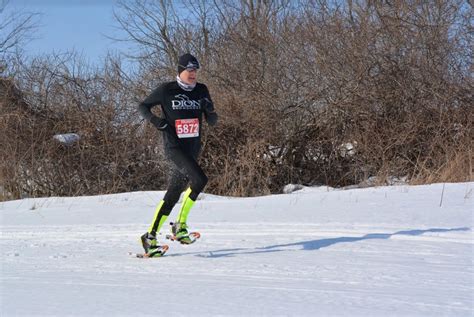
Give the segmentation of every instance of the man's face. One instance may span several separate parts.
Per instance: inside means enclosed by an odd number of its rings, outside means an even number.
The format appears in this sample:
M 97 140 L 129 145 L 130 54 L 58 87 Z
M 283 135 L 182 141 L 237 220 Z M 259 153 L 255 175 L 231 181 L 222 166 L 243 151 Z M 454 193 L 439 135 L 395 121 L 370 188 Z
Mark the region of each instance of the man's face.
M 180 73 L 180 79 L 185 83 L 189 85 L 194 85 L 197 81 L 197 69 L 193 68 L 188 68 L 186 69 Z

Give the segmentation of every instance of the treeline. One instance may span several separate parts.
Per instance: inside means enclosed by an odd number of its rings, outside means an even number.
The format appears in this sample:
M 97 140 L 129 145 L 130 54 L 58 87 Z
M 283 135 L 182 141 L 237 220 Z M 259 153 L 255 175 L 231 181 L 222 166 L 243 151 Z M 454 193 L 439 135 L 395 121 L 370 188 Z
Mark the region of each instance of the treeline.
M 160 190 L 165 188 L 167 165 L 163 155 L 160 132 L 142 121 L 136 110 L 137 105 L 157 84 L 175 78 L 177 57 L 185 51 L 197 56 L 203 66 L 198 79 L 208 85 L 220 117 L 219 126 L 205 131 L 201 162 L 210 179 L 206 191 L 218 194 L 248 196 L 279 192 L 286 183 L 343 186 L 362 183 L 375 175 L 381 184 L 390 176 L 403 177 L 414 183 L 473 181 L 472 144 L 474 128 L 472 61 L 472 8 L 467 1 L 350 1 L 308 0 L 304 1 L 224 0 L 189 1 L 186 7 L 179 7 L 171 1 L 122 1 L 116 12 L 117 23 L 123 31 L 123 39 L 135 47 L 134 56 L 127 56 L 127 67 L 121 57 L 109 55 L 100 67 L 94 69 L 74 53 L 25 59 L 20 56 L 4 56 L 5 65 L 0 78 L 0 189 L 5 199 L 33 196 L 98 194 L 142 190 Z M 54 135 L 75 132 L 81 139 L 69 145 L 55 141 Z

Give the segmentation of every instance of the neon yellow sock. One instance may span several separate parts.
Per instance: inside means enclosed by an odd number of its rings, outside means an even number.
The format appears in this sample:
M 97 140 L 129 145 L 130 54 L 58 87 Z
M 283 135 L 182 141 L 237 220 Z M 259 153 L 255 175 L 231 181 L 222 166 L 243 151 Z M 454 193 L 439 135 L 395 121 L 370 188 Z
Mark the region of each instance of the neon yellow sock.
M 184 194 L 183 198 L 183 202 L 181 208 L 177 221 L 181 223 L 186 223 L 189 213 L 195 202 L 189 196 L 192 192 L 191 188 L 188 188 Z
M 160 215 L 160 212 L 163 206 L 165 201 L 163 200 L 162 199 L 156 208 L 155 215 L 151 225 L 148 231 L 150 233 L 156 235 L 156 233 L 158 233 L 168 217 L 167 215 Z

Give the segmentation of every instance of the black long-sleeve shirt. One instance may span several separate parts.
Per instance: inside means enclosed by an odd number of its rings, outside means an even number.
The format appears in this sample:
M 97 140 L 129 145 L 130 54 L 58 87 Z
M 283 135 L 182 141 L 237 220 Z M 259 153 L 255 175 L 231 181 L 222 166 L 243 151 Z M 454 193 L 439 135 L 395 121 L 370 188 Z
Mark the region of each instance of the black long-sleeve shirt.
M 168 126 L 163 132 L 165 150 L 168 148 L 180 147 L 187 153 L 194 157 L 198 156 L 201 146 L 202 118 L 204 112 L 207 123 L 213 126 L 217 121 L 217 115 L 213 109 L 201 109 L 201 100 L 206 98 L 211 100 L 207 86 L 198 82 L 192 91 L 186 91 L 181 88 L 176 81 L 163 83 L 151 93 L 143 102 L 139 104 L 139 111 L 143 118 L 150 122 L 155 115 L 151 112 L 151 108 L 157 105 L 161 106 L 162 113 L 161 118 L 167 121 Z

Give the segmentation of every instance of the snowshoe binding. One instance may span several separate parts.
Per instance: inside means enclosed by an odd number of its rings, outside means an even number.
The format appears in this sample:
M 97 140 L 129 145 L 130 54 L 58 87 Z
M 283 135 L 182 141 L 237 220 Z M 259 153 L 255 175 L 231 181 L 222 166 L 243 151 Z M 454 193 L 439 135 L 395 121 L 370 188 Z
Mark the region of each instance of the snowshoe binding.
M 196 240 L 200 238 L 200 233 L 196 232 L 188 232 L 188 227 L 186 223 L 174 222 L 176 223 L 170 223 L 171 227 L 171 231 L 172 233 L 171 235 L 167 235 L 166 238 L 171 240 L 180 242 L 182 244 L 191 244 L 195 242 Z
M 160 257 L 164 255 L 168 249 L 169 247 L 166 245 L 159 245 L 157 241 L 155 236 L 147 232 L 143 235 L 141 236 L 141 240 L 143 248 L 144 248 L 145 252 L 142 257 Z M 137 257 L 139 257 L 138 254 Z

